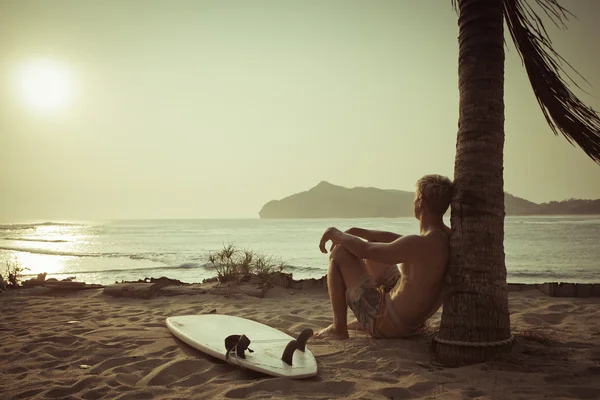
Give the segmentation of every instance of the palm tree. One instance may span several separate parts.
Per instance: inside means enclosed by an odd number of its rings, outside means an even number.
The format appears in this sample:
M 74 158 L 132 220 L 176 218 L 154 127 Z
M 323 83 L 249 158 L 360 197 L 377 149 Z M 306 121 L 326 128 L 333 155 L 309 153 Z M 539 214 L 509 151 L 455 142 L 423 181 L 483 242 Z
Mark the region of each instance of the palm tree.
M 570 90 L 562 77 L 564 60 L 554 51 L 540 18 L 526 0 L 453 0 L 453 6 L 459 10 L 459 121 L 455 165 L 455 191 L 451 206 L 451 253 L 447 277 L 447 291 L 444 303 L 440 329 L 435 341 L 435 356 L 442 364 L 453 366 L 481 362 L 511 347 L 513 337 L 511 333 L 508 304 L 504 244 L 504 218 L 503 161 L 504 131 L 504 44 L 503 25 L 504 19 L 528 74 L 535 95 L 550 126 L 555 134 L 561 133 L 570 143 L 578 146 L 595 161 L 600 163 L 600 120 L 597 114 L 578 99 Z M 534 0 L 554 23 L 563 26 L 570 14 L 554 0 Z

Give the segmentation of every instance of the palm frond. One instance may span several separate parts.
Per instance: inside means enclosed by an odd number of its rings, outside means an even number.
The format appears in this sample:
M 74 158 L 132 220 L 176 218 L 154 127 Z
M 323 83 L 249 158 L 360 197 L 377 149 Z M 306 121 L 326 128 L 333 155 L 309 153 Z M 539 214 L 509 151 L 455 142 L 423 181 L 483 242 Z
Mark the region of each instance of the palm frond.
M 537 100 L 547 121 L 556 136 L 560 133 L 573 145 L 577 144 L 591 159 L 600 164 L 600 117 L 592 108 L 585 105 L 569 88 L 567 81 L 563 78 L 562 74 L 577 87 L 581 89 L 577 84 L 567 73 L 563 65 L 567 66 L 585 80 L 571 65 L 555 51 L 540 17 L 525 0 L 504 0 L 504 9 L 506 22 L 511 35 L 528 74 L 530 82 Z M 534 0 L 557 27 L 562 28 L 566 27 L 565 23 L 572 14 L 560 5 L 557 0 Z M 454 5 L 457 0 L 452 0 Z

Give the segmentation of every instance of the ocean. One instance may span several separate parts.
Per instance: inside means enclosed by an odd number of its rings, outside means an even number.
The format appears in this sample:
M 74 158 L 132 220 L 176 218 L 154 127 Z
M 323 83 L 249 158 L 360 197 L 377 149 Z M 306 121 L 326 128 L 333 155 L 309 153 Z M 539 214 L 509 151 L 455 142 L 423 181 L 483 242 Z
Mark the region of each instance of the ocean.
M 392 231 L 402 234 L 418 233 L 418 220 L 411 218 L 388 219 L 306 219 L 270 220 L 252 219 L 226 220 L 122 220 L 118 221 L 20 224 L 0 225 L 0 274 L 4 274 L 6 261 L 17 261 L 21 267 L 29 268 L 24 273 L 25 278 L 44 272 L 58 279 L 75 276 L 77 280 L 92 283 L 109 284 L 122 281 L 165 276 L 187 282 L 199 282 L 216 274 L 208 261 L 208 254 L 230 244 L 281 259 L 287 266 L 284 271 L 292 273 L 295 279 L 320 277 L 326 274 L 328 258 L 318 250 L 318 242 L 324 230 L 331 225 L 343 230 L 353 226 Z M 505 219 L 505 243 L 506 263 L 509 282 L 538 283 L 549 281 L 576 282 L 600 282 L 600 218 L 575 216 L 545 217 L 511 217 Z

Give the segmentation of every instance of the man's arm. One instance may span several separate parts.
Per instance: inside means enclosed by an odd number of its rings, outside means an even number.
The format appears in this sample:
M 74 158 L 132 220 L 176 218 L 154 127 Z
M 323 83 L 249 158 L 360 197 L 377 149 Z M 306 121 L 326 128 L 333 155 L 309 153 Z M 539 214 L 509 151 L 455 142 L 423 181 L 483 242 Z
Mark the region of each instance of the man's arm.
M 370 242 L 391 243 L 403 236 L 392 232 L 374 230 L 370 230 L 361 228 L 354 227 L 347 230 L 346 233 L 362 238 Z
M 366 242 L 355 236 L 340 231 L 336 229 L 330 228 L 323 236 L 321 240 L 320 247 L 322 252 L 326 253 L 325 243 L 330 240 L 336 245 L 341 245 L 357 257 L 361 259 L 367 259 L 387 264 L 399 264 L 413 259 L 415 254 L 419 252 L 422 246 L 423 238 L 418 235 L 412 235 L 404 236 L 390 243 L 376 243 Z

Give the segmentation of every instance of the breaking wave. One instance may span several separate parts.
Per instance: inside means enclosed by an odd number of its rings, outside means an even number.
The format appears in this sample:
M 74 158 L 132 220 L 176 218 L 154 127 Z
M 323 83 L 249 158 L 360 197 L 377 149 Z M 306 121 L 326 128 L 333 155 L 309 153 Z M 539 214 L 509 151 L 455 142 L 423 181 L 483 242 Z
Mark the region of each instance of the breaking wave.
M 16 238 L 6 237 L 8 238 L 4 238 L 4 240 L 11 241 L 22 241 L 29 242 L 50 243 L 64 243 L 68 242 L 67 240 L 63 240 L 59 239 L 55 240 L 47 239 L 43 239 L 23 238 Z
M 18 224 L 8 224 L 0 225 L 0 230 L 22 230 L 29 229 L 42 226 L 81 226 L 81 224 L 72 223 L 56 222 L 44 222 L 40 223 Z
M 138 268 L 113 269 L 91 270 L 64 271 L 60 271 L 60 275 L 78 275 L 100 274 L 123 273 L 139 273 L 146 272 L 165 271 L 187 269 L 197 268 L 208 272 L 210 271 L 214 271 L 214 267 L 209 263 L 202 264 L 194 263 L 184 263 L 184 264 L 173 266 L 158 266 Z M 35 276 L 38 274 L 23 274 L 23 276 Z
M 94 257 L 111 256 L 107 254 L 97 253 L 85 253 L 71 252 L 59 251 L 44 249 L 30 249 L 18 247 L 6 246 L 0 246 L 0 250 L 20 252 L 28 253 L 32 254 L 51 255 L 63 256 L 70 257 Z

